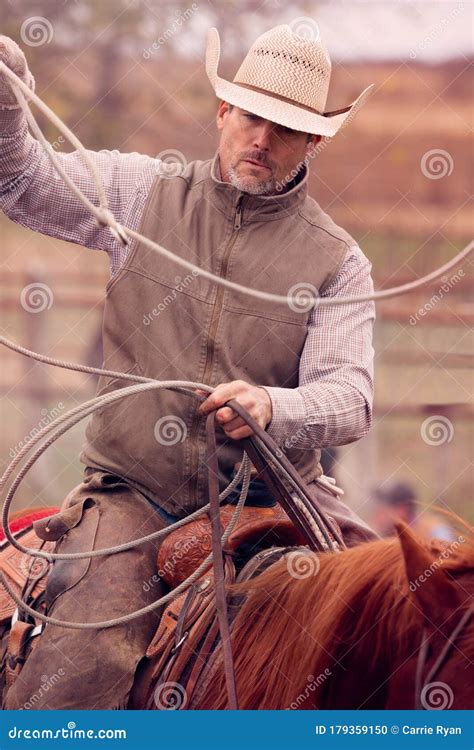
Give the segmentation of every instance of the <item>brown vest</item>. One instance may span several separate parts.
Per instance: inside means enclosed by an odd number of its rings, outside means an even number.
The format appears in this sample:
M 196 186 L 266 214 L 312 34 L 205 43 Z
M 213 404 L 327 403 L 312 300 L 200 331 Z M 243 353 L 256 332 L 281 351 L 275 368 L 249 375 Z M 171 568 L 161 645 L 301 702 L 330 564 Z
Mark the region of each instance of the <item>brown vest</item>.
M 238 379 L 254 384 L 296 389 L 301 355 L 307 333 L 308 312 L 293 311 L 288 305 L 265 301 L 227 290 L 159 255 L 141 243 L 136 243 L 120 272 L 108 285 L 103 327 L 104 367 L 163 380 L 189 380 L 214 385 Z M 218 154 L 212 160 L 191 162 L 179 177 L 156 176 L 148 197 L 139 231 L 172 252 L 220 276 L 263 291 L 286 295 L 294 285 L 311 284 L 321 292 L 337 274 L 353 238 L 330 219 L 307 193 L 308 171 L 290 191 L 277 196 L 256 196 L 244 193 L 217 178 Z M 88 425 L 81 459 L 86 465 L 108 470 L 123 476 L 169 512 L 182 517 L 207 503 L 205 419 L 197 414 L 198 401 L 192 396 L 174 391 L 162 390 L 128 397 L 94 414 Z M 321 474 L 320 451 L 295 449 L 292 440 L 286 454 L 307 482 Z M 221 488 L 229 481 L 234 464 L 241 458 L 241 447 L 218 430 L 218 452 Z M 130 385 L 129 381 L 100 378 L 98 394 Z

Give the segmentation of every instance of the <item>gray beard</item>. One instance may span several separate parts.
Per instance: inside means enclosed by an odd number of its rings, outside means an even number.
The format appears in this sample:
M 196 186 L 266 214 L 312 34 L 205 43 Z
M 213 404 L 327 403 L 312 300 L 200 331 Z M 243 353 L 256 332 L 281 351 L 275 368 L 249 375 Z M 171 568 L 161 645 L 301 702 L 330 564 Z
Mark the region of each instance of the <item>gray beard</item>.
M 238 176 L 233 167 L 229 167 L 229 173 L 230 183 L 240 191 L 255 195 L 269 195 L 275 193 L 275 181 L 273 178 L 264 182 L 256 182 L 248 178 Z

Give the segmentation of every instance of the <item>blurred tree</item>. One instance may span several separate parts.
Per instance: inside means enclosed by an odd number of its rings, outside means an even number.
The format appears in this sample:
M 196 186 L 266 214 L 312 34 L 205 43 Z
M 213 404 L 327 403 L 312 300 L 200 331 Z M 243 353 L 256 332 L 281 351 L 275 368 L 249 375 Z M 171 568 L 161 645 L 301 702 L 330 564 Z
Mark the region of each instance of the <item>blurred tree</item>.
M 33 1 L 10 6 L 2 27 L 2 32 L 15 39 L 24 51 L 37 82 L 37 92 L 73 127 L 87 118 L 87 125 L 78 129 L 79 138 L 88 136 L 96 149 L 108 147 L 117 139 L 120 131 L 120 113 L 128 110 L 130 97 L 133 93 L 118 85 L 125 65 L 128 71 L 142 52 L 147 36 L 151 12 L 143 2 L 122 0 L 101 4 L 88 0 L 60 3 L 55 0 L 42 0 L 41 4 Z M 58 135 L 49 124 L 41 118 L 47 137 L 56 144 Z

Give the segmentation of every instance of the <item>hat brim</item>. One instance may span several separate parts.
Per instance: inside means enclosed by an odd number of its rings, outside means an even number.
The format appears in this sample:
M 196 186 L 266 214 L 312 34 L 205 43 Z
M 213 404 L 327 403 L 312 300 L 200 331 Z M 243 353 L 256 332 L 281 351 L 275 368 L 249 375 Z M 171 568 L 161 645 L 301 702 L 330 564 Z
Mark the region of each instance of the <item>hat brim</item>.
M 213 28 L 208 31 L 206 50 L 206 72 L 217 97 L 233 105 L 283 126 L 299 131 L 330 137 L 334 136 L 346 122 L 352 119 L 370 94 L 374 84 L 367 87 L 348 107 L 347 111 L 335 115 L 325 116 L 311 112 L 299 106 L 242 86 L 219 77 L 217 72 L 220 55 L 220 41 L 217 29 Z

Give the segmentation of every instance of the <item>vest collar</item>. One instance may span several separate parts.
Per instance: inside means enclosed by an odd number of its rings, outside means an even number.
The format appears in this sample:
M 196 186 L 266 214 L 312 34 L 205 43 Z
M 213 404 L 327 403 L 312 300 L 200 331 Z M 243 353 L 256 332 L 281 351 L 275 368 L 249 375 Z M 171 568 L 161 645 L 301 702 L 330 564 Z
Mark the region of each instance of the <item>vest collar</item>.
M 232 219 L 235 207 L 240 197 L 243 196 L 244 221 L 262 221 L 282 218 L 282 216 L 295 213 L 307 197 L 308 181 L 308 168 L 306 164 L 296 179 L 296 183 L 286 192 L 276 195 L 266 196 L 249 194 L 239 190 L 230 183 L 222 181 L 220 173 L 219 157 L 218 150 L 209 163 L 208 182 L 213 201 L 217 208 Z

